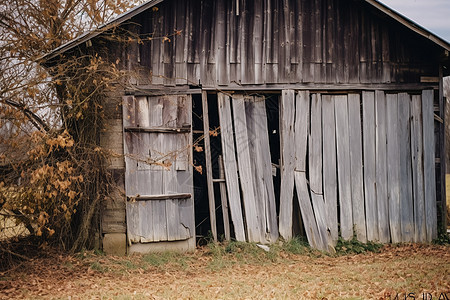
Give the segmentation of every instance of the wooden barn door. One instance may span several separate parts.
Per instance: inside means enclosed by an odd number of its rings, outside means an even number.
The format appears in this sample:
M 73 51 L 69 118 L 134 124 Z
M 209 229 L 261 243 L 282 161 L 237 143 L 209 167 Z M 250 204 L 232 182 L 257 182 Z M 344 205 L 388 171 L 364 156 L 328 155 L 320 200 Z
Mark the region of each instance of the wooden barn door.
M 186 240 L 195 237 L 195 224 L 193 198 L 193 175 L 191 145 L 191 117 L 192 113 L 191 96 L 187 95 L 171 95 L 167 96 L 145 96 L 141 97 L 125 96 L 123 103 L 124 148 L 126 168 L 125 177 L 125 187 L 127 199 L 126 210 L 128 243 L 145 243 L 163 241 L 173 241 Z

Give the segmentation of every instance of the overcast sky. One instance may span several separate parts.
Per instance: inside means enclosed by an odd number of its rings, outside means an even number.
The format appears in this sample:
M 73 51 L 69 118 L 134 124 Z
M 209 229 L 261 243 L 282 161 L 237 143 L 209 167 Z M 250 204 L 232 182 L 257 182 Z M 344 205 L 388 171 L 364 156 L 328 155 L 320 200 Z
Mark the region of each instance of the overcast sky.
M 383 3 L 392 9 L 407 17 L 416 23 L 442 38 L 448 42 L 450 42 L 450 0 L 377 0 Z

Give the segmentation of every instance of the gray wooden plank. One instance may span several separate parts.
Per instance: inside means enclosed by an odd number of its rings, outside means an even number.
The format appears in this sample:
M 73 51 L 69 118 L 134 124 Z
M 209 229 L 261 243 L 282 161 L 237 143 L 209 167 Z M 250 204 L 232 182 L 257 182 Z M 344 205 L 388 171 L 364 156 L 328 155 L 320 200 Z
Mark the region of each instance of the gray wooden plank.
M 279 225 L 279 234 L 286 240 L 292 239 L 293 205 L 294 179 L 295 157 L 295 148 L 292 142 L 294 139 L 295 96 L 293 90 L 283 90 L 280 102 L 280 137 L 281 175 L 280 200 Z M 307 135 L 305 137 L 305 147 Z
M 398 134 L 400 166 L 399 172 L 400 190 L 400 207 L 401 229 L 401 234 L 402 242 L 412 242 L 414 238 L 414 220 L 412 192 L 411 147 L 411 141 L 410 136 L 411 132 L 410 125 L 410 106 L 411 98 L 409 94 L 405 93 L 400 93 L 398 96 Z
M 299 91 L 296 96 L 295 113 L 295 133 L 294 137 L 295 151 L 295 170 L 299 171 L 306 172 L 307 152 L 307 138 L 309 130 L 310 102 L 310 96 L 309 91 Z M 294 113 L 291 111 L 292 107 L 287 107 L 289 113 Z M 287 142 L 285 143 L 289 144 L 289 136 Z M 333 126 L 334 129 L 334 123 Z
M 225 181 L 219 183 L 220 189 L 221 201 L 224 226 L 224 232 L 225 238 L 227 241 L 231 241 L 230 228 L 229 216 L 228 201 L 226 188 L 226 184 Z M 219 167 L 219 179 L 221 179 L 225 180 L 225 173 L 223 160 L 223 156 L 219 155 L 218 159 Z
M 366 224 L 365 217 L 364 190 L 363 181 L 362 144 L 361 123 L 361 119 L 360 115 L 361 111 L 360 98 L 359 94 L 348 94 L 349 139 L 350 147 L 350 161 L 351 183 L 353 218 L 354 228 L 358 241 L 367 242 Z
M 231 117 L 230 97 L 222 93 L 218 93 L 218 108 L 221 132 L 221 140 L 226 181 L 229 200 L 229 204 L 236 240 L 241 241 L 246 241 L 241 206 L 240 193 L 238 182 L 237 167 L 235 153 L 235 149 L 233 137 L 232 116 Z
M 340 96 L 333 96 L 333 100 L 335 105 L 336 127 L 337 163 L 338 169 L 338 183 L 340 212 L 340 221 L 341 235 L 343 239 L 348 240 L 352 239 L 353 235 L 353 220 L 352 209 L 350 161 L 349 136 L 348 111 L 347 96 L 342 95 Z
M 388 188 L 389 210 L 389 222 L 390 226 L 391 240 L 393 243 L 397 243 L 401 242 L 400 220 L 399 175 L 399 153 L 398 130 L 398 94 L 386 94 L 387 106 L 387 170 Z
M 255 97 L 253 118 L 255 123 L 255 132 L 257 148 L 258 165 L 261 182 L 260 188 L 262 189 L 261 194 L 264 201 L 264 214 L 262 215 L 265 223 L 267 239 L 270 242 L 274 242 L 279 238 L 278 230 L 276 206 L 272 172 L 271 156 L 270 152 L 269 133 L 267 122 L 266 107 L 264 97 Z
M 326 245 L 324 245 L 319 233 L 319 232 L 312 207 L 311 202 L 309 191 L 307 186 L 306 173 L 295 171 L 294 174 L 298 201 L 303 222 L 307 238 L 309 243 L 311 247 L 322 250 L 326 250 Z
M 323 195 L 314 193 L 311 189 L 311 200 L 314 213 L 314 216 L 317 226 L 319 237 L 321 241 L 320 244 L 319 249 L 333 253 L 335 252 L 334 246 L 331 237 L 327 224 L 328 223 L 327 218 L 327 213 L 325 203 L 323 197 Z
M 364 194 L 366 214 L 366 221 L 367 239 L 370 241 L 376 241 L 379 239 L 378 228 L 377 202 L 376 189 L 376 136 L 375 113 L 375 97 L 373 92 L 362 92 L 363 108 L 363 136 L 364 170 Z
M 178 109 L 178 100 L 177 95 L 168 95 L 163 97 L 162 96 L 163 102 L 162 117 L 163 125 L 164 127 L 175 128 L 177 127 Z
M 338 232 L 337 191 L 337 173 L 336 158 L 335 117 L 334 104 L 330 95 L 322 95 L 322 124 L 323 140 L 327 142 L 322 142 L 323 150 L 323 183 L 324 199 L 327 212 L 328 225 L 333 243 L 334 244 L 338 241 Z
M 330 249 L 332 252 L 333 244 L 327 224 L 327 213 L 323 196 L 322 175 L 322 111 L 321 94 L 313 94 L 311 102 L 310 122 L 309 147 L 309 176 L 310 174 L 309 182 L 311 198 L 315 220 L 318 228 L 319 235 L 321 240 L 321 244 L 324 250 Z
M 141 242 L 144 243 L 149 242 L 153 242 L 154 240 L 154 235 L 153 222 L 152 217 L 153 205 L 152 201 L 138 201 L 135 203 L 139 203 L 139 209 L 140 213 L 139 217 L 141 221 L 141 229 L 142 233 Z
M 138 234 L 139 230 L 139 209 L 138 204 L 137 202 L 131 203 L 132 202 L 127 202 L 126 207 L 126 214 L 127 236 L 128 242 L 129 244 L 133 243 L 137 243 L 140 242 L 140 235 Z
M 255 98 L 251 96 L 248 96 L 244 98 L 245 109 L 246 127 L 248 138 L 248 143 L 249 153 L 254 154 L 250 156 L 250 162 L 251 172 L 253 175 L 253 190 L 255 202 L 257 219 L 261 237 L 266 237 L 266 220 L 265 218 L 266 202 L 263 184 L 262 173 L 262 160 L 260 152 L 260 145 L 257 136 L 259 133 L 258 127 L 260 127 L 259 118 L 255 113 Z
M 309 177 L 310 187 L 311 191 L 317 194 L 323 194 L 322 181 L 322 132 L 321 107 L 322 107 L 320 94 L 312 94 L 311 107 L 310 129 L 309 138 L 309 149 L 308 153 L 309 159 Z
M 246 221 L 248 238 L 252 242 L 263 242 L 265 237 L 261 236 L 260 221 L 257 209 L 254 188 L 254 180 L 251 167 L 251 160 L 249 148 L 249 142 L 247 130 L 247 122 L 245 112 L 244 97 L 241 95 L 235 95 L 233 98 L 233 121 L 235 130 L 236 148 L 238 166 Z
M 430 242 L 437 237 L 437 218 L 436 195 L 435 166 L 435 149 L 434 126 L 434 94 L 433 90 L 424 90 L 422 93 L 422 106 L 423 128 L 423 143 L 424 151 L 423 155 L 424 177 L 424 191 L 426 222 L 427 241 Z
M 376 161 L 376 184 L 375 188 L 376 196 L 376 204 L 378 231 L 378 240 L 383 243 L 388 243 L 390 240 L 389 219 L 389 215 L 387 187 L 387 149 L 386 126 L 386 98 L 383 91 L 375 91 L 375 100 L 376 144 L 375 163 Z
M 414 242 L 426 242 L 425 204 L 424 196 L 423 149 L 422 108 L 422 99 L 420 95 L 413 95 L 411 105 L 411 152 L 412 167 L 413 193 L 414 203 L 413 207 L 414 211 Z
M 202 95 L 203 122 L 205 153 L 206 171 L 208 190 L 208 198 L 210 218 L 211 230 L 213 237 L 214 241 L 217 241 L 217 228 L 216 224 L 215 203 L 214 189 L 211 159 L 211 150 L 209 130 L 209 115 L 207 93 L 203 90 Z

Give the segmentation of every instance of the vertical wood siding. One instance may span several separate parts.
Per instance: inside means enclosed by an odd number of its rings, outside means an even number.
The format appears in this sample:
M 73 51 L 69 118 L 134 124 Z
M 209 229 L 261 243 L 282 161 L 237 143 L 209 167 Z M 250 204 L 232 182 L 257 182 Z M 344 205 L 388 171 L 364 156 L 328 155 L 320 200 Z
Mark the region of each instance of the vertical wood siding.
M 364 2 L 323 0 L 308 1 L 304 0 L 241 0 L 238 9 L 234 0 L 209 1 L 205 0 L 172 0 L 158 4 L 158 10 L 150 9 L 131 20 L 135 25 L 128 27 L 139 35 L 138 47 L 131 45 L 127 47 L 129 64 L 141 68 L 139 83 L 170 86 L 192 84 L 200 84 L 205 87 L 245 85 L 310 83 L 332 84 L 383 83 L 419 83 L 421 76 L 437 76 L 434 66 L 436 62 L 430 61 L 430 57 L 438 57 L 437 53 L 431 55 L 429 51 L 438 51 L 433 47 L 427 47 L 430 41 L 417 36 L 393 21 L 378 14 Z

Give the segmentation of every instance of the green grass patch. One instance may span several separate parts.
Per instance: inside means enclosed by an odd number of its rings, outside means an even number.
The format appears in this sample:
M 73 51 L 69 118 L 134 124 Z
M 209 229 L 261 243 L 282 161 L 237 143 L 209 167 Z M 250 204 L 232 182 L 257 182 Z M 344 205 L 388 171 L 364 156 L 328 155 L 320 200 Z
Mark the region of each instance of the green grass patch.
M 357 240 L 355 236 L 353 239 L 348 241 L 344 240 L 340 237 L 335 248 L 336 252 L 336 255 L 340 255 L 357 254 L 368 252 L 376 252 L 376 253 L 380 252 L 383 245 L 381 244 L 369 241 L 370 242 L 364 243 L 362 242 Z

